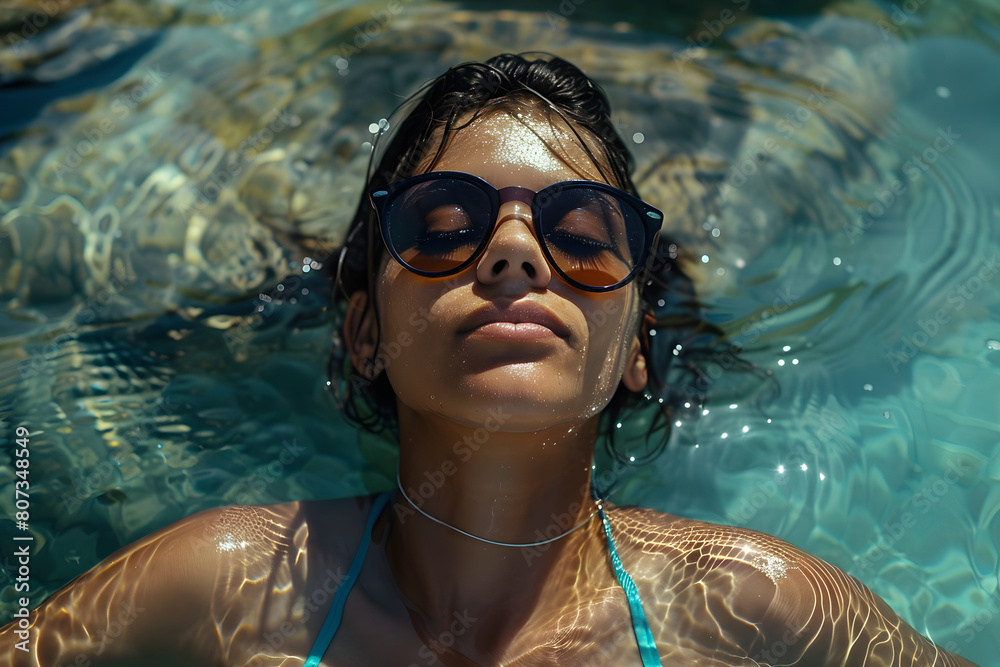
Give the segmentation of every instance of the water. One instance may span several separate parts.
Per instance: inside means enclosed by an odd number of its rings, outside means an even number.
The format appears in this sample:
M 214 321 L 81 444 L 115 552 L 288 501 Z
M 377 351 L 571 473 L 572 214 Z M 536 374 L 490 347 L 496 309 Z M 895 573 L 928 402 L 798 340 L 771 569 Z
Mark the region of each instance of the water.
M 616 500 L 775 534 L 859 577 L 920 632 L 981 665 L 998 665 L 1000 508 L 1000 290 L 995 111 L 999 7 L 986 2 L 810 5 L 791 17 L 778 7 L 727 1 L 681 13 L 624 3 L 522 3 L 506 11 L 422 2 L 364 6 L 219 0 L 208 2 L 58 4 L 59 14 L 0 12 L 0 318 L 0 394 L 5 442 L 18 424 L 31 429 L 32 590 L 53 591 L 122 545 L 206 506 L 356 495 L 390 487 L 395 455 L 391 443 L 347 427 L 325 387 L 325 360 L 332 340 L 325 269 L 361 188 L 370 130 L 404 95 L 451 64 L 507 51 L 542 49 L 564 56 L 603 82 L 615 106 L 615 122 L 636 153 L 639 186 L 691 254 L 709 318 L 727 330 L 761 374 L 737 373 L 723 354 L 707 370 L 716 377 L 706 405 L 682 414 L 669 449 L 655 463 L 620 476 Z M 12 517 L 14 472 L 9 459 L 0 468 L 0 501 Z M 15 610 L 11 562 L 5 561 L 2 620 Z M 4 545 L 17 528 L 2 522 Z

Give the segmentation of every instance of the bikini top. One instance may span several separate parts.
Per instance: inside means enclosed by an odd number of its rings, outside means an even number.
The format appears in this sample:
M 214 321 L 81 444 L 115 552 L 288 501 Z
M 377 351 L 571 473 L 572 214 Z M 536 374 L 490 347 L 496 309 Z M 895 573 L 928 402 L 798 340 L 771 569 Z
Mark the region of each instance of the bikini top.
M 336 589 L 329 612 L 306 661 L 305 667 L 318 667 L 341 622 L 345 605 L 350 592 L 360 573 L 371 538 L 373 527 L 379 515 L 391 498 L 392 492 L 385 492 L 376 498 L 369 514 L 362 540 L 354 559 L 346 575 Z M 624 567 L 617 553 L 609 522 L 602 507 L 599 513 L 608 543 L 612 566 L 616 576 L 628 600 L 632 624 L 637 641 L 643 667 L 663 667 L 643 608 L 637 587 Z

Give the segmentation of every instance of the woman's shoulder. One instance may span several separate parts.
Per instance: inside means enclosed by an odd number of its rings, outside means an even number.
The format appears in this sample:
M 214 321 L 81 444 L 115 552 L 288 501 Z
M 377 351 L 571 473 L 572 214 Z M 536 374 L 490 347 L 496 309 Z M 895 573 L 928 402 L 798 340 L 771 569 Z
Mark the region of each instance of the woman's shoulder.
M 669 573 L 684 577 L 685 581 L 675 581 L 672 576 L 666 579 L 672 587 L 702 581 L 707 577 L 725 577 L 728 581 L 737 582 L 758 609 L 758 615 L 762 614 L 776 592 L 792 581 L 792 588 L 798 585 L 803 569 L 828 576 L 835 568 L 780 539 L 757 531 L 684 518 L 650 509 L 634 507 L 617 507 L 612 510 L 611 519 L 616 540 L 621 540 L 623 548 L 635 555 L 640 570 L 661 573 L 665 567 Z
M 843 599 L 871 593 L 859 582 L 840 570 L 780 539 L 757 531 L 694 520 L 643 508 L 622 507 L 615 509 L 612 520 L 616 537 L 632 557 L 635 569 L 634 578 L 643 580 L 642 588 L 655 599 L 688 599 L 690 609 L 704 603 L 706 614 L 713 613 L 709 608 L 713 603 L 705 598 L 706 590 L 737 626 L 748 620 L 758 627 L 781 631 L 812 616 L 817 597 L 831 595 Z
M 250 617 L 256 610 L 283 605 L 293 614 L 297 599 L 280 592 L 297 590 L 325 572 L 309 566 L 320 562 L 336 571 L 342 556 L 334 549 L 324 554 L 325 543 L 349 542 L 356 548 L 372 499 L 365 497 L 340 500 L 294 502 L 265 506 L 226 506 L 199 511 L 122 548 L 54 594 L 30 614 L 32 654 L 37 656 L 39 648 L 51 653 L 52 664 L 71 661 L 74 656 L 96 656 L 103 659 L 137 660 L 151 651 L 184 658 L 199 664 L 218 663 L 221 650 L 214 620 L 231 617 Z M 6 641 L 15 629 L 10 625 L 0 630 L 0 641 Z M 224 650 L 250 650 L 233 644 Z
M 730 561 L 747 562 L 760 571 L 774 573 L 773 563 L 769 565 L 764 561 L 782 558 L 792 563 L 804 557 L 812 559 L 807 553 L 776 537 L 753 530 L 685 518 L 651 509 L 629 506 L 613 507 L 610 513 L 616 536 L 621 533 L 633 546 L 641 549 L 643 553 L 671 558 L 682 557 L 688 560 L 695 556 L 705 567 L 720 566 Z
M 965 665 L 969 663 L 934 646 L 903 622 L 885 602 L 857 579 L 838 568 L 778 538 L 757 531 L 693 520 L 642 508 L 618 507 L 609 512 L 618 548 L 645 601 L 649 598 L 651 608 L 667 609 L 667 618 L 658 619 L 667 628 L 701 620 L 718 629 L 718 646 L 732 645 L 736 654 L 749 655 L 760 663 L 813 664 L 863 662 L 869 643 L 907 647 L 886 664 Z
M 203 555 L 213 554 L 209 560 L 238 560 L 245 567 L 258 561 L 273 567 L 276 557 L 286 554 L 295 559 L 293 552 L 333 553 L 357 546 L 368 515 L 377 495 L 334 499 L 296 501 L 270 505 L 245 505 L 223 506 L 198 512 L 151 536 L 153 540 L 180 542 Z
M 269 505 L 246 505 L 224 506 L 198 511 L 125 546 L 109 556 L 82 579 L 92 578 L 102 572 L 109 574 L 120 569 L 143 572 L 141 578 L 132 583 L 160 592 L 186 588 L 195 591 L 217 591 L 220 581 L 243 577 L 250 581 L 266 578 L 273 570 L 304 563 L 303 554 L 322 554 L 327 546 L 349 541 L 357 523 L 362 526 L 372 499 L 367 497 L 333 500 L 298 501 Z

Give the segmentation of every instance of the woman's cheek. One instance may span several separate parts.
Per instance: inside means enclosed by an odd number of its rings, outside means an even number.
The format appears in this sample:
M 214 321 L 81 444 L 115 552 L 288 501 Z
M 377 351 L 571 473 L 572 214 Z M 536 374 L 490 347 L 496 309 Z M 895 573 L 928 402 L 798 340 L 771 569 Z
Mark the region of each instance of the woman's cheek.
M 629 348 L 638 328 L 635 323 L 638 317 L 637 307 L 634 293 L 631 289 L 624 299 L 610 299 L 600 304 L 600 311 L 606 318 L 602 321 L 592 313 L 588 318 L 588 366 L 592 368 L 593 377 L 587 385 L 594 388 L 595 397 L 608 400 L 613 396 L 624 372 Z

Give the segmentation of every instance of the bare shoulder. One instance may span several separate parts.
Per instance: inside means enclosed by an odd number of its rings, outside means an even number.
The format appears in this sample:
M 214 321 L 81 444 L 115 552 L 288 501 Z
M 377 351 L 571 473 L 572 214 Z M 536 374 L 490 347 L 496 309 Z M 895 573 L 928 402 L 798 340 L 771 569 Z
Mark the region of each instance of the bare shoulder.
M 765 622 L 770 609 L 785 589 L 797 592 L 804 572 L 815 570 L 818 565 L 830 566 L 778 538 L 760 532 L 688 519 L 653 510 L 633 507 L 614 508 L 610 516 L 616 539 L 622 541 L 618 549 L 625 549 L 636 558 L 636 568 L 640 578 L 646 578 L 648 586 L 659 588 L 666 585 L 674 593 L 690 586 L 712 584 L 715 592 L 725 595 L 735 615 L 755 623 Z
M 174 543 L 190 557 L 195 567 L 210 569 L 207 577 L 217 579 L 243 579 L 248 582 L 266 579 L 274 581 L 275 569 L 290 578 L 290 584 L 319 565 L 336 570 L 357 546 L 372 502 L 370 496 L 330 500 L 301 501 L 265 506 L 228 506 L 199 512 L 169 527 L 162 536 L 153 535 L 152 539 Z M 254 586 L 241 586 L 241 595 L 254 591 Z
M 299 501 L 265 506 L 226 506 L 198 512 L 146 538 L 155 542 L 174 544 L 204 559 L 206 563 L 253 569 L 262 566 L 271 567 L 283 556 L 310 549 L 315 553 L 339 550 L 345 543 L 345 534 L 361 531 L 372 502 L 371 496 L 330 500 Z
M 900 619 L 886 603 L 852 575 L 780 539 L 755 531 L 686 519 L 648 509 L 621 506 L 609 513 L 623 559 L 630 558 L 644 599 L 665 610 L 664 628 L 685 620 L 718 629 L 716 653 L 731 652 L 734 661 L 747 657 L 763 664 L 813 665 L 846 664 L 929 666 L 975 666 L 935 646 Z
M 208 561 L 229 561 L 235 556 L 244 563 L 257 557 L 267 558 L 291 545 L 296 526 L 302 519 L 303 503 L 291 502 L 272 506 L 227 506 L 205 510 L 187 517 L 149 538 L 155 540 L 177 543 L 179 547 L 183 545 Z
M 292 594 L 276 600 L 274 591 L 294 591 L 313 574 L 308 564 L 319 562 L 336 565 L 341 555 L 327 552 L 327 543 L 334 546 L 340 528 L 351 534 L 352 525 L 363 522 L 369 500 L 362 498 L 336 501 L 293 502 L 268 506 L 227 506 L 201 511 L 178 521 L 120 549 L 51 596 L 30 615 L 30 647 L 16 655 L 15 665 L 37 665 L 42 655 L 49 664 L 69 663 L 81 655 L 92 661 L 138 659 L 151 651 L 211 665 L 237 647 L 240 637 L 219 637 L 217 624 L 228 618 L 252 619 L 271 603 L 293 608 L 297 602 Z M 0 642 L 15 637 L 16 628 L 12 624 L 0 630 Z

